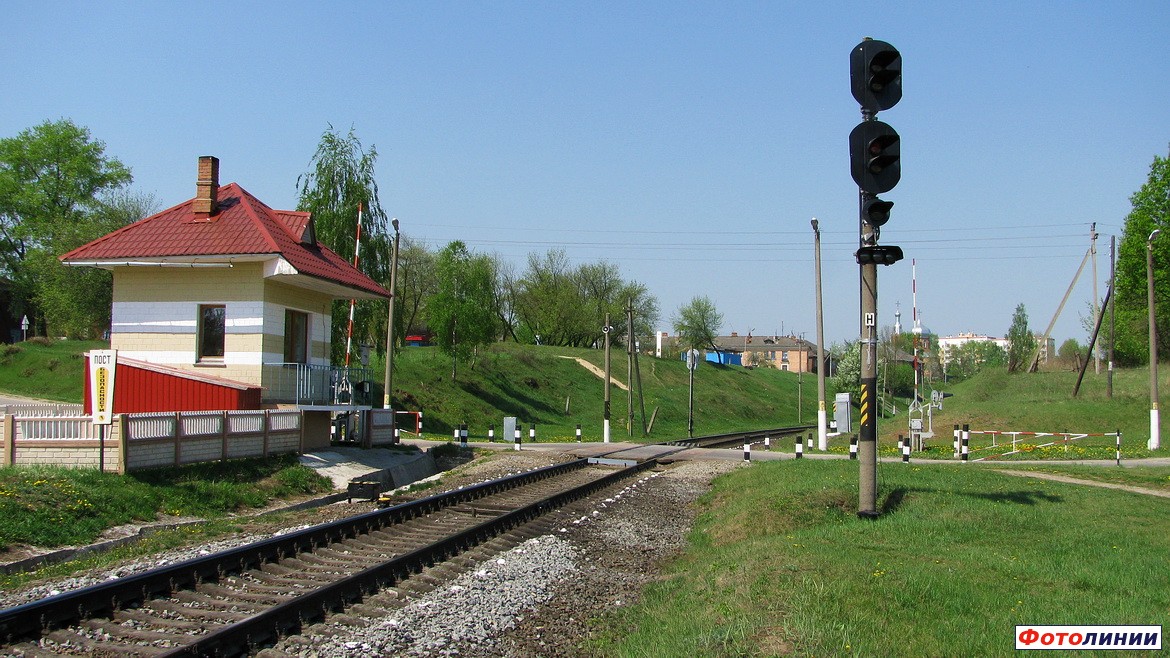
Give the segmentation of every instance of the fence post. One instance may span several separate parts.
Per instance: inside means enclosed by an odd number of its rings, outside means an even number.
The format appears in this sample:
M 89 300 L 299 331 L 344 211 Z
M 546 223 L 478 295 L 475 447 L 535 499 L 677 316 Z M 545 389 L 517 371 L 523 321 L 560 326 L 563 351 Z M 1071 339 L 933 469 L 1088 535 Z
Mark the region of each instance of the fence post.
M 174 415 L 173 434 L 174 448 L 174 464 L 177 468 L 181 463 L 181 437 L 182 433 L 181 422 L 181 412 L 175 412 Z
M 128 419 L 126 414 L 117 414 L 118 439 L 119 443 L 117 472 L 123 475 L 128 473 L 129 451 Z
M 228 431 L 229 427 L 228 410 L 222 411 L 220 420 L 221 424 L 220 432 L 221 434 L 221 461 L 226 461 L 228 458 Z
M 15 447 L 14 416 L 6 413 L 3 417 L 3 453 L 0 457 L 0 465 L 11 465 L 15 464 Z

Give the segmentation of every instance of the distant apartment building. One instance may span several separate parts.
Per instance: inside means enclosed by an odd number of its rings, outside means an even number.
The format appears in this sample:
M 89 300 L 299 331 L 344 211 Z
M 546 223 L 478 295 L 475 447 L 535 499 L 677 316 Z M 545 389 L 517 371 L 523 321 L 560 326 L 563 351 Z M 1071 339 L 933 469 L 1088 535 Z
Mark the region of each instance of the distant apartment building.
M 960 333 L 955 335 L 938 338 L 940 357 L 944 370 L 950 357 L 951 352 L 968 343 L 975 342 L 992 342 L 1006 351 L 1011 347 L 1007 337 L 996 337 L 971 333 Z M 1039 359 L 1040 363 L 1047 363 L 1051 356 L 1055 355 L 1055 340 L 1050 337 L 1045 341 L 1042 335 L 1036 334 L 1034 337 L 1041 349 Z

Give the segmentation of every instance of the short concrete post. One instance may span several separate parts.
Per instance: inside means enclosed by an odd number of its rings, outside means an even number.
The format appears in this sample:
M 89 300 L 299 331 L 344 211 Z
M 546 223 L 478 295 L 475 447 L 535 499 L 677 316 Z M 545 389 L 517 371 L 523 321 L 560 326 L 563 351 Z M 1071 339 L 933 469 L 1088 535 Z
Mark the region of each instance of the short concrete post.
M 744 454 L 744 462 L 750 462 L 751 458 L 751 444 L 745 441 L 743 448 Z
M 461 424 L 459 430 L 461 447 L 467 448 L 468 434 L 468 426 L 466 422 Z
M 953 441 L 954 449 L 954 456 L 957 457 L 959 456 L 960 448 L 960 425 L 956 424 L 954 426 L 954 437 Z
M 770 437 L 766 435 L 764 438 L 764 446 L 766 450 L 770 450 Z
M 851 460 L 857 460 L 858 444 L 858 437 L 856 434 L 851 437 L 850 442 L 849 454 Z
M 494 425 L 489 425 L 489 429 L 488 434 L 489 442 L 493 442 L 494 443 L 495 438 L 494 429 Z
M 582 441 L 582 434 L 581 425 L 578 423 L 575 430 L 576 438 L 576 442 L 581 443 Z
M 522 430 L 518 423 L 515 430 L 514 445 L 514 451 L 521 451 L 521 434 Z
M 964 424 L 962 429 L 961 450 L 961 458 L 964 463 L 968 461 L 969 457 L 969 425 Z
M 911 441 L 903 441 L 901 447 L 902 455 L 902 459 L 903 463 L 909 463 L 910 459 L 911 449 Z
M 803 452 L 804 444 L 803 437 L 797 435 L 795 443 L 795 458 L 800 460 L 803 456 Z
M 529 437 L 530 443 L 534 443 L 536 440 L 536 424 L 531 424 L 529 431 Z
M 903 446 L 904 440 L 904 436 L 901 434 L 898 435 L 897 449 L 899 453 L 901 453 Z

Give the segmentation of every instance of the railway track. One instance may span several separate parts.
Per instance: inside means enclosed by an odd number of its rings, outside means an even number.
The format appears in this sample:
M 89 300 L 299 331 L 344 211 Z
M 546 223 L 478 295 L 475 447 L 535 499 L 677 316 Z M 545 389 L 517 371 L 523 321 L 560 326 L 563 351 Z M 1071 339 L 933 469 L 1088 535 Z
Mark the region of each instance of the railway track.
M 22 656 L 90 655 L 101 656 L 245 656 L 361 600 L 414 579 L 426 586 L 435 579 L 424 572 L 494 538 L 504 535 L 554 510 L 656 465 L 653 460 L 626 467 L 606 467 L 577 460 L 370 512 L 222 552 L 0 611 L 0 654 Z
M 815 425 L 801 425 L 789 427 L 736 432 L 677 440 L 667 443 L 671 445 L 700 448 L 723 448 L 742 447 L 745 442 L 755 443 L 761 441 L 766 437 L 777 439 L 790 436 L 814 429 Z

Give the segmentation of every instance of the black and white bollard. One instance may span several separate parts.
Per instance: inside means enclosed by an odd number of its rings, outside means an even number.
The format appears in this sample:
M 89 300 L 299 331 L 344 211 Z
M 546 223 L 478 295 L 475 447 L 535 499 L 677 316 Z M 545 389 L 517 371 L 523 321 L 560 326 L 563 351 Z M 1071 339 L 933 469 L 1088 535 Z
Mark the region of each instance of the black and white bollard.
M 902 459 L 903 463 L 909 463 L 910 459 L 911 447 L 911 441 L 907 440 L 908 441 L 900 441 L 901 447 Z
M 961 448 L 961 458 L 964 463 L 968 461 L 969 457 L 969 425 L 964 424 L 962 429 Z
M 849 454 L 851 460 L 857 460 L 858 442 L 858 437 L 856 434 L 851 437 L 850 442 Z
M 795 443 L 795 458 L 800 460 L 803 456 L 803 452 L 804 444 L 803 437 L 797 435 Z
M 400 443 L 400 429 L 396 426 L 395 425 L 394 432 L 394 443 L 396 444 Z
M 903 447 L 904 441 L 904 436 L 900 434 L 898 435 L 898 439 L 897 448 L 899 453 L 901 453 Z
M 750 462 L 751 458 L 751 445 L 749 442 L 745 442 L 743 447 L 744 453 L 744 462 Z
M 577 442 L 580 443 L 582 442 L 582 436 L 581 425 L 577 424 L 575 429 L 576 439 Z
M 522 430 L 518 423 L 515 430 L 514 443 L 514 451 L 521 451 L 521 434 Z
M 957 458 L 960 452 L 960 442 L 961 440 L 960 425 L 956 424 L 954 426 L 954 435 L 953 440 L 954 452 L 954 456 Z
M 536 440 L 536 428 L 535 424 L 532 424 L 529 431 L 529 437 L 530 443 L 534 443 Z
M 489 425 L 489 429 L 488 434 L 489 442 L 493 442 L 494 444 L 495 436 L 494 429 L 494 425 Z
M 457 425 L 453 428 L 453 432 L 452 436 L 453 442 L 460 442 L 460 427 L 461 426 Z
M 1116 429 L 1116 465 L 1121 466 L 1120 456 L 1121 440 L 1121 433 L 1120 429 Z
M 468 427 L 467 423 L 462 423 L 459 430 L 460 438 L 460 443 L 461 447 L 466 448 L 468 439 Z
M 765 436 L 763 442 L 766 450 L 770 450 L 770 438 L 769 436 Z

